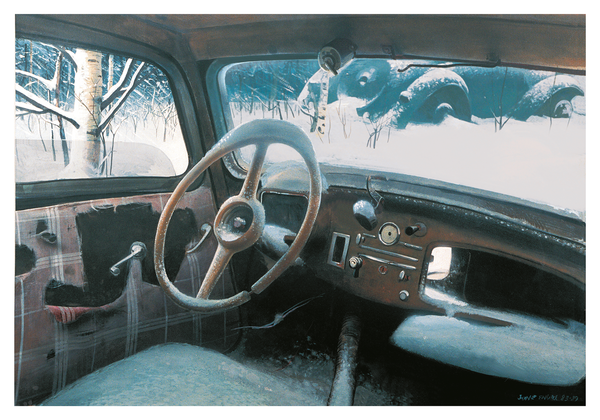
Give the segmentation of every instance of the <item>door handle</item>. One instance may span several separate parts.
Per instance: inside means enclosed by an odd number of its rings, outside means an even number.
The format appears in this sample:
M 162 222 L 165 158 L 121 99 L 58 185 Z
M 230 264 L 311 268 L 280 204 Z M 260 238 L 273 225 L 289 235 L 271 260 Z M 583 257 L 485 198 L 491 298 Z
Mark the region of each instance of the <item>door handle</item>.
M 136 241 L 131 246 L 130 250 L 130 254 L 112 266 L 110 269 L 111 274 L 116 277 L 120 274 L 121 270 L 121 266 L 133 259 L 141 260 L 145 257 L 147 253 L 147 249 L 145 243 Z
M 200 231 L 203 232 L 203 235 L 199 241 L 190 249 L 186 251 L 186 254 L 190 254 L 196 251 L 206 239 L 211 232 L 212 231 L 212 227 L 209 223 L 205 223 L 201 226 Z

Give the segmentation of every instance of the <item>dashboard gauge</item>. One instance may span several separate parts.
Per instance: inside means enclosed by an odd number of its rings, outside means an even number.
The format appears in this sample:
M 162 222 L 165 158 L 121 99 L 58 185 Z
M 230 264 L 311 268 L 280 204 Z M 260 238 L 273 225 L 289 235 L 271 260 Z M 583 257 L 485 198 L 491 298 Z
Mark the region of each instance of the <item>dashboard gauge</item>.
M 379 238 L 381 242 L 385 245 L 391 245 L 395 244 L 398 240 L 400 236 L 400 231 L 397 225 L 391 222 L 385 222 L 381 227 L 379 231 Z

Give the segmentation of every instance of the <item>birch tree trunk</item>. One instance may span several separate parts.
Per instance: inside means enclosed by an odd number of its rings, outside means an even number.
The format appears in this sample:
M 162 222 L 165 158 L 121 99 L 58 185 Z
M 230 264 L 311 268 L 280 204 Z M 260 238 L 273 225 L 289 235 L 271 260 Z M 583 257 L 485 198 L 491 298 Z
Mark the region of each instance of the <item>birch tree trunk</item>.
M 55 106 L 60 109 L 61 82 L 61 73 L 63 58 L 63 53 L 59 52 L 57 59 L 55 77 L 56 81 L 55 88 Z M 63 120 L 61 116 L 57 116 L 59 136 L 63 153 L 63 161 L 66 167 L 69 163 L 69 153 L 68 144 L 66 138 Z
M 80 128 L 74 131 L 70 163 L 67 170 L 70 174 L 79 177 L 96 177 L 100 175 L 100 169 L 103 156 L 102 142 L 98 128 L 101 116 L 102 90 L 102 69 L 101 64 L 102 54 L 97 52 L 77 49 L 75 53 L 75 59 L 77 66 L 77 70 L 74 81 L 74 88 L 75 100 L 74 111 L 76 120 L 80 123 Z

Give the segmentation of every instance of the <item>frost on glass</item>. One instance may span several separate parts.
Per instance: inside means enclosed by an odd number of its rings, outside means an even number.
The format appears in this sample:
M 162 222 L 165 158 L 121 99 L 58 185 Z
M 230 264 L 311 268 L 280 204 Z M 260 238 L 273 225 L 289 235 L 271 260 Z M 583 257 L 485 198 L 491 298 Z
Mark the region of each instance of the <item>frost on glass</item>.
M 585 77 L 551 72 L 501 67 L 458 66 L 453 63 L 357 59 L 342 69 L 336 77 L 319 69 L 317 60 L 297 60 L 252 62 L 229 65 L 223 69 L 220 80 L 228 130 L 256 118 L 272 118 L 288 120 L 303 128 L 311 139 L 319 160 L 336 166 L 358 167 L 405 174 L 483 189 L 546 204 L 585 216 Z M 267 162 L 279 162 L 291 159 L 289 149 L 284 146 L 270 146 Z M 238 160 L 243 167 L 251 156 L 251 149 L 238 152 Z
M 15 42 L 16 97 L 15 101 L 16 163 L 16 179 L 18 183 L 61 179 L 140 176 L 174 176 L 184 172 L 188 164 L 188 158 L 171 91 L 165 75 L 153 65 L 137 60 L 89 50 L 68 48 L 20 39 Z

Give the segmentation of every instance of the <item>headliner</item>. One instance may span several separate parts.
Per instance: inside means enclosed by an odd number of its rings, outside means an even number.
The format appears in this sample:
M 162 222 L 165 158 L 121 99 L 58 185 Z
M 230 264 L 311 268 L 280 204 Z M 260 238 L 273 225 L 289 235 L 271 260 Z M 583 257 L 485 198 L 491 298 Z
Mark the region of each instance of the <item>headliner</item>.
M 500 59 L 503 63 L 511 65 L 556 68 L 578 72 L 585 72 L 585 45 L 586 15 L 16 15 L 16 32 L 36 32 L 35 26 L 42 24 L 45 29 L 54 32 L 57 37 L 79 39 L 79 31 L 101 33 L 114 36 L 118 39 L 140 43 L 174 57 L 177 61 L 206 60 L 226 57 L 306 53 L 317 53 L 322 46 L 336 38 L 349 38 L 358 46 L 357 54 L 382 55 L 383 47 L 391 46 L 397 56 L 402 54 L 444 59 L 487 61 Z

